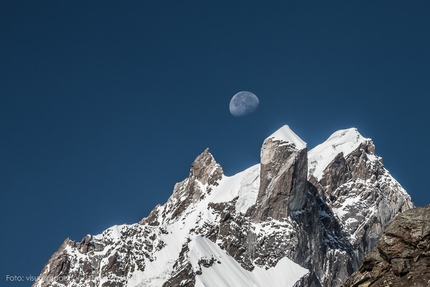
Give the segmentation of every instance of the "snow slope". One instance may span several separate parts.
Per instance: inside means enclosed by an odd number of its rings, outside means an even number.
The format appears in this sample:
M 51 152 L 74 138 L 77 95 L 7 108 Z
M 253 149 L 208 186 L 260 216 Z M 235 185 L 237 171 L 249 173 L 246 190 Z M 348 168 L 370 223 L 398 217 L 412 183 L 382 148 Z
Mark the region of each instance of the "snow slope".
M 275 140 L 283 141 L 293 143 L 296 147 L 297 149 L 301 149 L 306 148 L 306 142 L 305 142 L 296 134 L 292 131 L 288 125 L 284 125 L 276 131 L 271 135 L 267 138 L 272 138 Z
M 356 128 L 350 128 L 337 131 L 330 136 L 327 140 L 322 143 L 318 145 L 308 152 L 308 171 L 319 180 L 322 178 L 324 170 L 333 159 L 342 151 L 345 156 L 350 153 L 354 150 L 363 142 L 370 139 L 364 137 L 360 134 Z
M 190 249 L 190 261 L 195 271 L 202 273 L 196 277 L 196 287 L 226 287 L 230 286 L 245 287 L 254 287 L 277 286 L 289 287 L 294 285 L 301 277 L 308 273 L 308 270 L 291 261 L 286 257 L 280 260 L 276 266 L 267 270 L 257 266 L 252 272 L 242 268 L 239 263 L 230 256 L 217 245 L 208 239 L 201 236 L 198 236 L 189 243 Z M 202 268 L 197 262 L 202 259 L 212 259 L 214 263 L 210 268 Z
M 250 206 L 254 205 L 258 194 L 260 165 L 258 164 L 230 177 L 224 176 L 208 195 L 203 199 L 190 205 L 180 217 L 179 219 L 166 222 L 161 226 L 166 231 L 163 233 L 157 232 L 158 227 L 154 227 L 154 234 L 158 234 L 156 241 L 163 242 L 163 248 L 154 253 L 154 256 L 145 259 L 145 271 L 135 271 L 131 277 L 125 283 L 126 287 L 147 286 L 160 286 L 168 280 L 174 270 L 174 265 L 184 245 L 188 244 L 189 251 L 187 256 L 196 274 L 196 286 L 211 286 L 215 287 L 230 286 L 246 287 L 251 286 L 269 286 L 278 287 L 291 286 L 309 271 L 287 258 L 281 259 L 275 267 L 270 268 L 256 266 L 252 272 L 245 269 L 215 243 L 202 236 L 193 234 L 192 229 L 204 228 L 205 224 L 218 224 L 221 218 L 208 207 L 209 203 L 219 203 L 230 202 L 237 198 L 235 207 L 237 212 L 245 213 Z M 121 235 L 127 228 L 142 229 L 141 225 L 121 225 L 112 227 L 101 234 L 94 236 L 92 240 L 107 242 L 121 241 Z M 214 264 L 207 268 L 202 268 L 198 263 L 202 260 L 209 260 L 214 259 Z M 269 227 L 256 224 L 255 229 L 263 231 Z M 127 238 L 135 245 L 139 243 L 137 238 Z M 68 247 L 68 252 L 79 257 L 81 256 Z M 163 215 L 161 211 L 158 221 L 163 222 Z M 205 190 L 207 186 L 201 185 L 200 189 Z M 162 206 L 158 209 L 163 210 L 166 206 Z M 107 282 L 101 279 L 100 283 Z

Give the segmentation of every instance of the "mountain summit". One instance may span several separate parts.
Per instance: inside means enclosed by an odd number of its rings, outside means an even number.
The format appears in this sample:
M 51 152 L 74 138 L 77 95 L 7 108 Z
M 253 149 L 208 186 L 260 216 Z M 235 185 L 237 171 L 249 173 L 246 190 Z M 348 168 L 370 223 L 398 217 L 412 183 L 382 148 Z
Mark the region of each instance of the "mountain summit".
M 360 265 L 365 254 L 377 246 L 377 242 L 389 222 L 398 214 L 413 207 L 410 196 L 383 166 L 382 159 L 375 154 L 375 148 L 372 141 L 363 137 L 353 128 L 336 132 L 323 143 L 308 152 L 306 145 L 288 126 L 284 126 L 264 140 L 260 155 L 260 163 L 230 177 L 224 175 L 221 167 L 207 149 L 195 159 L 191 166 L 189 176 L 174 186 L 173 193 L 165 204 L 156 206 L 147 217 L 134 224 L 115 225 L 94 236 L 88 235 L 78 242 L 67 239 L 47 263 L 33 286 L 207 286 L 296 286 L 340 286 Z
M 302 149 L 306 147 L 306 143 L 297 135 L 292 131 L 288 125 L 284 125 L 284 126 L 280 128 L 267 138 L 267 139 L 271 138 L 275 140 L 286 142 L 290 142 L 288 143 L 293 144 L 299 149 Z

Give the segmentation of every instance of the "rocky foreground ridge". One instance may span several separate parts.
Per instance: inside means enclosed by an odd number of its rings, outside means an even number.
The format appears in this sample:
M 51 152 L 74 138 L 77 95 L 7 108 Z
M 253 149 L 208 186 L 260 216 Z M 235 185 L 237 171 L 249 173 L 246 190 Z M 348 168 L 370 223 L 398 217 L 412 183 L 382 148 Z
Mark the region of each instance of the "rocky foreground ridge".
M 409 286 L 426 287 L 430 286 L 430 204 L 425 207 L 420 207 L 409 210 L 399 215 L 391 222 L 378 242 L 378 246 L 364 257 L 362 265 L 342 286 L 345 287 L 365 287 L 370 286 L 375 287 L 390 286 L 394 287 Z
M 262 145 L 259 163 L 233 176 L 225 176 L 221 167 L 207 149 L 199 155 L 191 165 L 189 176 L 175 185 L 172 195 L 164 205 L 159 205 L 138 223 L 112 226 L 100 234 L 94 236 L 88 235 L 78 242 L 67 239 L 47 263 L 33 286 L 217 286 L 340 286 L 361 264 L 363 256 L 375 248 L 383 231 L 396 215 L 413 207 L 410 196 L 383 166 L 382 159 L 375 154 L 375 148 L 372 141 L 363 137 L 353 128 L 335 132 L 323 143 L 308 151 L 305 143 L 286 125 L 266 139 Z

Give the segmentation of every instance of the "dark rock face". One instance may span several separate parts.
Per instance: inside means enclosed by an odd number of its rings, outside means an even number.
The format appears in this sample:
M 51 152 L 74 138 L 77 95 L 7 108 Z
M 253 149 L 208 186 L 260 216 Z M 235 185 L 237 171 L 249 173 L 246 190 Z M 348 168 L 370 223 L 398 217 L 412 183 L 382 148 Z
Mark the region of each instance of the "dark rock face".
M 68 278 L 70 274 L 71 261 L 66 251 L 67 246 L 74 246 L 76 243 L 67 238 L 63 243 L 57 252 L 53 254 L 50 260 L 50 266 L 46 265 L 42 271 L 41 275 L 38 277 L 43 277 L 49 285 L 53 282 L 58 282 L 63 284 L 68 282 Z
M 216 162 L 212 155 L 210 154 L 209 149 L 207 149 L 195 159 L 191 166 L 189 177 L 183 181 L 175 185 L 173 193 L 168 202 L 167 207 L 164 211 L 166 215 L 165 218 L 171 220 L 179 217 L 189 205 L 205 198 L 206 194 L 210 194 L 214 186 L 218 186 L 218 182 L 222 177 L 223 171 L 220 165 L 216 163 Z M 201 189 L 201 185 L 206 185 L 206 190 Z
M 285 221 L 292 212 L 302 209 L 306 202 L 307 163 L 307 149 L 298 150 L 293 144 L 270 138 L 264 141 L 261 153 L 260 187 L 257 199 L 258 205 L 248 212 L 252 218 L 257 221 L 263 221 L 270 217 L 277 220 Z
M 297 223 L 299 229 L 296 236 L 298 237 L 297 249 L 293 257 L 295 262 L 300 262 L 300 264 L 310 270 L 309 274 L 296 283 L 295 287 L 320 286 L 338 286 L 338 282 L 343 279 L 354 270 L 350 260 L 353 256 L 352 247 L 340 223 L 333 213 L 330 207 L 318 194 L 317 188 L 308 181 L 308 200 L 303 212 L 296 213 L 293 218 Z M 327 271 L 330 271 L 329 275 Z
M 90 235 L 86 235 L 78 245 L 77 247 L 78 247 L 81 253 L 85 254 L 89 251 L 93 250 L 94 249 L 94 245 L 92 241 L 91 242 L 91 237 Z
M 173 271 L 170 279 L 165 282 L 161 287 L 172 287 L 176 286 L 191 287 L 195 287 L 195 275 L 193 272 L 191 264 L 187 261 L 187 254 L 189 251 L 188 245 L 189 241 L 185 242 L 182 247 L 178 259 L 175 263 L 173 267 Z
M 391 222 L 378 242 L 378 247 L 370 252 L 364 257 L 362 267 L 345 282 L 344 287 L 375 286 L 430 286 L 430 205 L 425 207 L 421 207 L 409 210 L 399 215 Z
M 409 197 L 402 189 L 400 185 L 395 181 L 384 167 L 381 159 L 374 154 L 375 147 L 371 141 L 365 141 L 356 149 L 343 159 L 341 154 L 326 168 L 324 176 L 319 183 L 325 188 L 325 196 L 329 205 L 335 210 L 340 207 L 344 207 L 344 218 L 349 218 L 349 224 L 344 225 L 345 231 L 348 234 L 359 236 L 363 241 L 355 240 L 351 241 L 354 250 L 356 250 L 357 260 L 356 264 L 360 263 L 364 254 L 376 247 L 377 241 L 382 232 L 388 224 L 397 214 L 414 207 Z M 345 205 L 350 199 L 355 197 L 360 200 L 350 205 Z M 343 174 L 338 171 L 343 171 Z
M 325 187 L 325 191 L 326 195 L 330 195 L 341 185 L 351 179 L 352 176 L 348 168 L 347 162 L 342 152 L 337 154 L 333 161 L 328 166 L 325 171 L 325 176 L 321 179 L 320 184 Z
M 205 149 L 205 151 L 197 157 L 193 163 L 192 163 L 190 171 L 189 178 L 196 180 L 204 184 L 214 185 L 219 180 L 220 180 L 223 174 L 223 171 L 220 165 L 216 163 L 216 162 L 212 155 L 210 154 L 209 149 Z
M 308 178 L 308 203 L 305 208 L 306 212 L 296 214 L 297 221 L 303 230 L 299 234 L 299 246 L 301 251 L 297 253 L 295 261 L 311 270 L 311 276 L 303 278 L 296 286 L 339 286 L 353 272 L 359 268 L 364 254 L 376 247 L 377 241 L 388 224 L 397 214 L 414 206 L 409 197 L 383 167 L 382 160 L 374 154 L 374 144 L 368 140 L 363 142 L 354 150 L 346 156 L 342 153 L 337 154 L 326 168 L 320 181 L 310 174 Z M 317 282 L 311 278 L 318 278 Z

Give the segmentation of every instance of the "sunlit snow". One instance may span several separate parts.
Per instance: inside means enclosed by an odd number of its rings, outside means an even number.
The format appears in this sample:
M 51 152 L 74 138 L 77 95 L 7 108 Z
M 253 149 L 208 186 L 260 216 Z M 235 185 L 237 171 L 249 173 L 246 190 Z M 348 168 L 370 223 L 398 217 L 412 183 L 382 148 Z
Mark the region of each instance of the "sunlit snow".
M 356 128 L 351 128 L 349 129 L 340 130 L 334 133 L 323 143 L 318 145 L 314 148 L 308 152 L 308 172 L 314 176 L 319 180 L 322 178 L 324 170 L 328 165 L 339 153 L 343 152 L 344 156 L 345 156 L 353 151 L 363 142 L 370 139 L 365 138 L 360 134 Z
M 280 260 L 275 267 L 267 269 L 256 266 L 252 272 L 242 268 L 239 263 L 222 250 L 219 246 L 208 239 L 197 235 L 189 244 L 190 249 L 189 258 L 195 272 L 200 270 L 201 274 L 196 276 L 196 287 L 226 287 L 230 286 L 245 287 L 259 286 L 284 287 L 292 286 L 303 276 L 309 271 L 285 257 Z M 208 260 L 212 259 L 213 265 L 207 268 L 199 266 L 198 261 L 203 258 Z
M 306 148 L 306 142 L 305 142 L 296 134 L 292 131 L 288 125 L 284 125 L 276 131 L 271 135 L 267 138 L 273 138 L 276 140 L 284 141 L 287 142 L 294 143 L 297 149 L 301 149 Z

